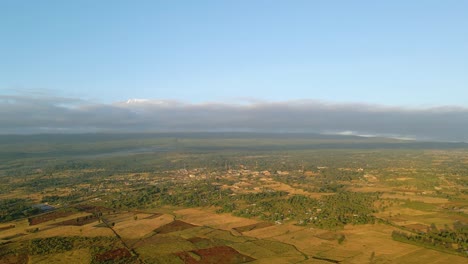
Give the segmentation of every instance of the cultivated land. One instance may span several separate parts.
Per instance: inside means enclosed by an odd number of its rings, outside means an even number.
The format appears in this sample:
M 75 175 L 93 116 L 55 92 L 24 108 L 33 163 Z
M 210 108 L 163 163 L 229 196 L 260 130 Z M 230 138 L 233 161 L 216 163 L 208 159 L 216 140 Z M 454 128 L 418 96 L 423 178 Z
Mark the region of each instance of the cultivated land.
M 468 257 L 468 146 L 461 143 L 426 143 L 374 138 L 341 137 L 303 134 L 177 133 L 169 134 L 0 136 L 0 263 L 326 263 L 467 263 Z

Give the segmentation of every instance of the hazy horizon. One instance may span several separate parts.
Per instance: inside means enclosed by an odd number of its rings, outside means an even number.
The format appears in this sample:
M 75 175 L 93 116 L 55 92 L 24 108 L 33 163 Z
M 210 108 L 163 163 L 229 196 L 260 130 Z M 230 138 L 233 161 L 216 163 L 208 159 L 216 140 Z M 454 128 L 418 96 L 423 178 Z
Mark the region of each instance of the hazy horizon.
M 72 2 L 50 1 L 1 1 L 0 6 L 0 58 L 0 134 L 116 132 L 203 131 L 303 132 L 449 141 L 468 141 L 468 22 L 466 1 L 392 1 L 386 2 L 364 1 L 195 1 L 83 1 Z

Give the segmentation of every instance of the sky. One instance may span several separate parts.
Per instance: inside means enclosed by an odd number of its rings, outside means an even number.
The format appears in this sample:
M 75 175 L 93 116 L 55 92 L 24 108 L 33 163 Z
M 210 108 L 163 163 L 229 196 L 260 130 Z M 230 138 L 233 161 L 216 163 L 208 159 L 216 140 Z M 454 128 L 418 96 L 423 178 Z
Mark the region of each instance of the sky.
M 118 126 L 127 115 L 138 115 L 145 124 L 133 124 L 137 127 L 145 126 L 147 130 L 230 130 L 255 130 L 301 131 L 389 135 L 447 140 L 465 140 L 463 134 L 468 120 L 468 1 L 460 0 L 369 1 L 319 0 L 314 1 L 242 0 L 207 1 L 157 0 L 148 1 L 90 0 L 65 1 L 0 0 L 0 133 L 25 133 L 63 131 L 103 131 Z M 319 113 L 324 109 L 337 113 L 344 109 L 357 113 L 386 112 L 383 129 L 376 129 L 380 116 L 367 122 L 364 129 L 351 125 L 338 125 L 346 112 L 325 124 L 303 120 Z M 181 122 L 198 121 L 196 126 L 175 126 L 139 116 L 162 114 L 155 110 L 155 105 L 181 111 L 204 108 L 202 118 Z M 298 124 L 286 126 L 271 126 L 259 127 L 244 120 L 255 116 L 269 119 L 284 115 L 285 121 L 297 120 Z M 225 111 L 224 119 L 234 125 L 227 127 L 206 117 Z M 408 122 L 420 125 L 421 130 L 438 130 L 430 133 L 408 128 Z M 88 118 L 78 125 L 70 126 L 75 115 Z M 110 121 L 108 114 L 115 118 L 109 126 L 99 125 L 99 119 Z M 286 111 L 301 105 L 302 113 Z M 356 120 L 366 120 L 367 115 L 358 115 Z M 106 114 L 91 112 L 106 108 Z M 60 112 L 61 116 L 50 115 L 49 111 Z M 457 128 L 458 136 L 447 130 Z M 189 117 L 191 113 L 180 113 L 180 117 Z M 458 127 L 446 127 L 451 122 Z M 271 115 L 260 111 L 272 110 Z

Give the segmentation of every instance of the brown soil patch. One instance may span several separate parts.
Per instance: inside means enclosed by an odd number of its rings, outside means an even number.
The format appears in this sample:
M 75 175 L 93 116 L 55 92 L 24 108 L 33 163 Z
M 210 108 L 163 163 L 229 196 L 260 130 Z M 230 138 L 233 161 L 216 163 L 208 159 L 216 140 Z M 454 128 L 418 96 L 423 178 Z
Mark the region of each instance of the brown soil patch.
M 211 239 L 202 237 L 193 237 L 189 239 L 186 240 L 192 243 L 197 249 L 208 248 L 224 245 L 224 243 L 223 242 L 215 241 Z
M 334 232 L 322 232 L 324 233 L 319 233 L 316 235 L 315 235 L 316 237 L 324 240 L 333 241 L 337 239 L 338 238 L 338 234 Z
M 168 224 L 162 226 L 154 230 L 157 234 L 165 234 L 173 232 L 180 231 L 191 228 L 196 227 L 196 225 L 194 225 L 178 220 L 176 220 Z
M 21 254 L 19 255 L 13 254 L 10 255 L 2 256 L 0 260 L 0 263 L 5 264 L 24 264 L 28 263 L 28 255 L 26 254 Z
M 31 226 L 40 224 L 44 222 L 50 221 L 55 219 L 69 216 L 75 214 L 75 212 L 69 211 L 55 211 L 51 212 L 36 216 L 28 218 L 29 225 Z
M 409 220 L 403 218 L 397 217 L 392 217 L 388 218 L 388 220 L 394 223 L 396 223 L 405 222 Z
M 157 213 L 155 213 L 147 217 L 143 218 L 144 219 L 154 219 L 159 217 L 163 215 L 164 214 Z
M 31 238 L 40 237 L 40 238 L 57 236 L 84 236 L 88 237 L 105 236 L 114 236 L 114 233 L 108 228 L 98 228 L 94 227 L 94 223 L 89 225 L 78 226 L 74 225 L 51 225 L 56 228 L 46 229 L 47 228 L 41 229 L 39 233 L 29 234 Z
M 111 250 L 101 254 L 96 255 L 95 258 L 98 262 L 112 261 L 115 260 L 120 259 L 127 258 L 131 257 L 131 254 L 127 249 L 123 248 L 118 248 L 120 249 Z
M 12 235 L 2 238 L 4 240 L 9 240 L 20 237 L 27 235 L 28 234 L 21 233 L 16 234 Z
M 226 246 L 219 246 L 206 249 L 202 249 L 186 252 L 181 252 L 174 254 L 181 258 L 186 264 L 198 264 L 202 263 L 207 264 L 214 264 L 221 263 L 230 264 L 250 262 L 256 259 L 247 256 L 242 254 L 230 247 Z
M 112 209 L 106 208 L 106 207 L 90 205 L 82 204 L 83 205 L 79 205 L 75 206 L 75 208 L 81 211 L 84 211 L 89 213 L 93 213 L 102 212 L 102 213 L 107 212 L 105 213 L 111 212 L 114 210 Z
M 424 232 L 425 233 L 429 227 L 429 226 L 421 224 L 411 224 L 403 226 L 405 227 L 412 230 L 420 232 Z
M 96 221 L 99 219 L 94 215 L 87 215 L 89 216 L 78 217 L 74 219 L 67 220 L 56 224 L 54 225 L 61 226 L 70 226 L 68 225 L 77 226 L 82 226 Z
M 187 239 L 189 241 L 193 243 L 204 242 L 202 241 L 207 241 L 210 239 L 199 237 L 195 237 Z
M 252 224 L 250 225 L 242 226 L 234 228 L 233 229 L 241 233 L 244 232 L 252 231 L 252 230 L 264 228 L 271 226 L 273 226 L 273 224 L 268 222 L 260 222 L 258 223 Z
M 16 226 L 14 225 L 10 225 L 6 226 L 0 227 L 0 231 L 2 231 L 14 228 Z
M 153 235 L 153 236 L 141 239 L 136 242 L 132 247 L 133 249 L 138 248 L 154 244 L 154 245 L 167 244 L 174 244 L 180 241 L 185 239 L 179 237 L 173 236 L 163 236 Z

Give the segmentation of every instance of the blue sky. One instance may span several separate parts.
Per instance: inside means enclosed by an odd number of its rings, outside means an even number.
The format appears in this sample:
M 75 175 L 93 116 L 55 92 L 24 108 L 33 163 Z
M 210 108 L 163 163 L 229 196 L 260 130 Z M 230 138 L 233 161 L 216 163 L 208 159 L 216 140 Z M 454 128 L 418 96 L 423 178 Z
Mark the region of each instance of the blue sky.
M 136 98 L 169 99 L 193 103 L 208 102 L 225 102 L 247 100 L 282 101 L 309 99 L 327 102 L 356 103 L 418 107 L 449 105 L 468 107 L 468 1 L 421 1 L 332 1 L 259 1 L 253 0 L 227 1 L 118 1 L 2 0 L 0 6 L 0 94 L 25 93 L 32 91 L 107 103 Z

